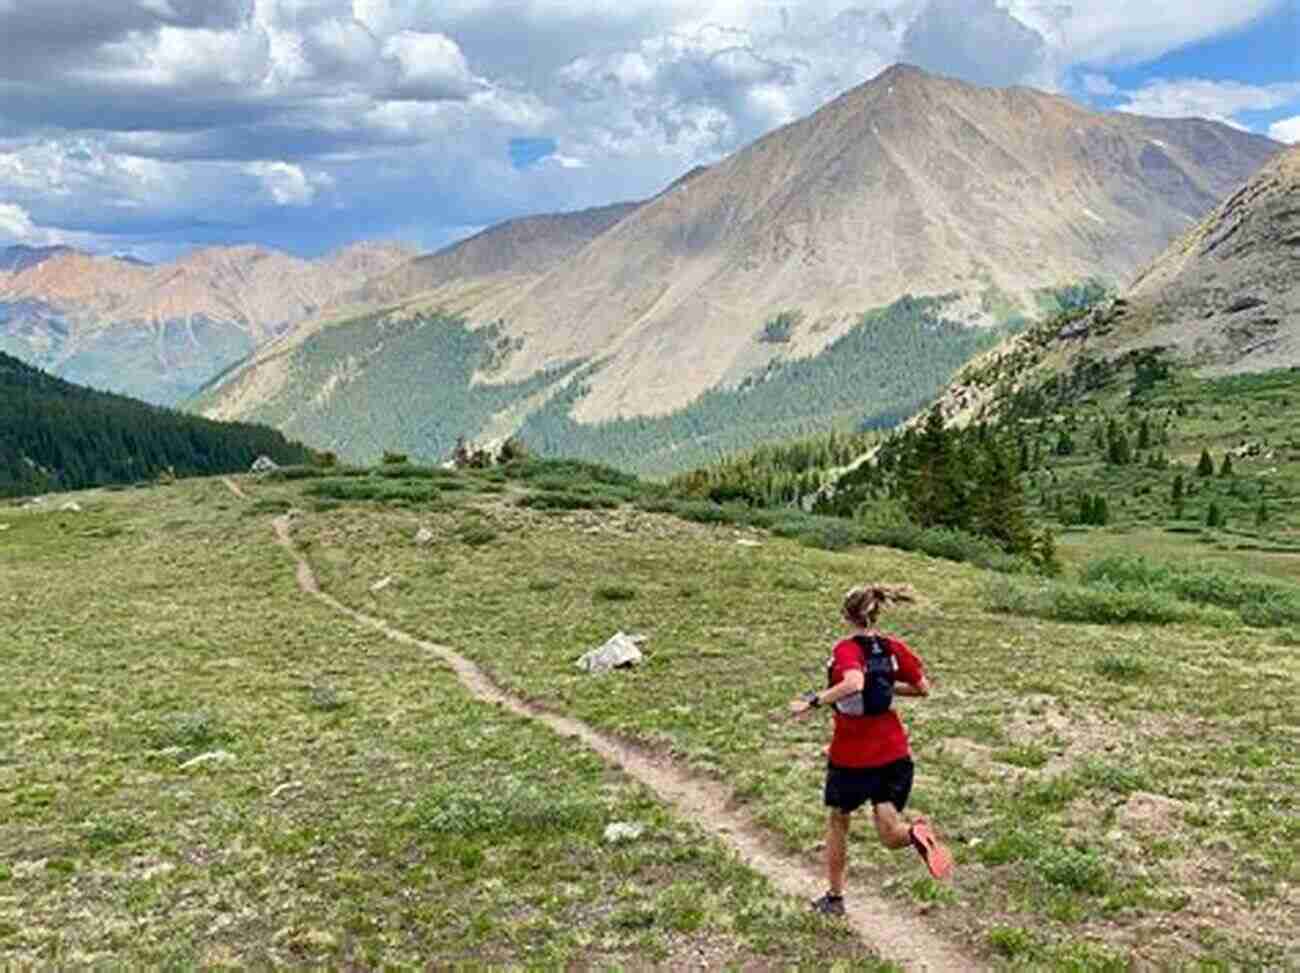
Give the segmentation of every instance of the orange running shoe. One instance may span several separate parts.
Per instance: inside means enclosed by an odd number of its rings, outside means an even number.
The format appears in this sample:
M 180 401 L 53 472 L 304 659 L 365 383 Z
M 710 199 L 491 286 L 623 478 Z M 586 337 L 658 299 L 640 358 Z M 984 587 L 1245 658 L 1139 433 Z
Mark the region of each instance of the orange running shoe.
M 911 842 L 923 859 L 933 877 L 942 880 L 950 877 L 954 867 L 954 859 L 948 848 L 940 842 L 924 817 L 918 817 L 910 828 L 909 835 Z

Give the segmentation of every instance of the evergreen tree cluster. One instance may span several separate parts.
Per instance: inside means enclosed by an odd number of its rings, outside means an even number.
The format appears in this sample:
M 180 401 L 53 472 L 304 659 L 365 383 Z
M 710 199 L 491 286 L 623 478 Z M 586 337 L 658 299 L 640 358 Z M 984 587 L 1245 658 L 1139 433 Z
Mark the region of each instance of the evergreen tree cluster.
M 266 426 L 217 422 L 74 385 L 46 374 L 0 352 L 0 496 L 17 496 L 54 490 L 68 490 L 151 479 L 166 471 L 178 476 L 205 475 L 246 470 L 259 455 L 266 455 L 282 465 L 308 462 L 310 451 Z
M 859 514 L 872 505 L 889 500 L 900 502 L 908 520 L 918 526 L 950 528 L 992 539 L 1008 553 L 1034 556 L 1050 541 L 1034 534 L 1029 522 L 1020 460 L 1024 452 L 1007 426 L 982 423 L 963 428 L 947 427 L 941 407 L 935 405 L 919 427 L 911 427 L 890 437 L 879 449 L 873 462 L 864 464 L 840 479 L 836 495 L 820 504 L 822 513 Z
M 709 499 L 719 503 L 738 501 L 761 507 L 795 506 L 818 492 L 832 469 L 846 466 L 864 454 L 879 436 L 873 432 L 842 433 L 833 431 L 824 436 L 810 437 L 786 443 L 759 446 L 748 452 L 729 457 L 716 464 L 680 474 L 670 481 L 670 488 L 676 493 Z

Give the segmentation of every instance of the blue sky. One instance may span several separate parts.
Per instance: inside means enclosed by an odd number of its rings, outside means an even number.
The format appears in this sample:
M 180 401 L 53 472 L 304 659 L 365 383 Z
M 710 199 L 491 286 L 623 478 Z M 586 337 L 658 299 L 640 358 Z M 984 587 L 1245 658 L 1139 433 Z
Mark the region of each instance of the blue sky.
M 713 162 L 901 60 L 980 84 L 1026 84 L 1061 92 L 1098 109 L 1212 118 L 1288 141 L 1300 141 L 1300 0 L 637 0 L 96 0 L 0 0 L 0 242 L 63 243 L 163 260 L 201 245 L 256 242 L 311 256 L 363 239 L 396 238 L 429 250 L 514 215 L 585 207 L 651 195 L 693 165 Z

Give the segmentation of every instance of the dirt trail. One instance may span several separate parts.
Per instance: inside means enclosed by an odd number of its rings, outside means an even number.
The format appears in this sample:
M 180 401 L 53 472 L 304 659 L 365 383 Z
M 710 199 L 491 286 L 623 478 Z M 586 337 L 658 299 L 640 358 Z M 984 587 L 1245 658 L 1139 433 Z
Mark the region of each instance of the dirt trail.
M 223 477 L 222 481 L 227 488 L 239 499 L 248 499 L 247 495 L 237 483 L 231 477 Z
M 777 849 L 772 838 L 746 812 L 733 806 L 729 790 L 717 782 L 691 775 L 667 761 L 606 736 L 581 721 L 532 706 L 500 689 L 473 662 L 448 647 L 425 641 L 392 627 L 384 620 L 356 611 L 321 590 L 310 565 L 293 545 L 290 515 L 274 519 L 276 538 L 296 559 L 298 587 L 347 617 L 394 640 L 423 649 L 449 666 L 474 696 L 544 724 L 563 736 L 575 738 L 653 791 L 683 817 L 699 824 L 735 850 L 745 864 L 767 877 L 780 891 L 809 900 L 824 891 L 822 872 Z M 970 971 L 984 969 L 986 965 L 935 933 L 920 919 L 904 914 L 897 905 L 861 889 L 852 889 L 847 920 L 863 941 L 887 960 L 917 971 Z

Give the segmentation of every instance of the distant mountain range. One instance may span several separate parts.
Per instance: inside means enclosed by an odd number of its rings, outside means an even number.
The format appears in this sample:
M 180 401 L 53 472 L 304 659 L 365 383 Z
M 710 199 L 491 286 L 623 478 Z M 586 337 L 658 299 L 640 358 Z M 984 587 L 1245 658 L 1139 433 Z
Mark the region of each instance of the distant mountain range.
M 1280 151 L 1275 142 L 1210 121 L 1154 119 L 1089 111 L 1061 97 L 1023 88 L 987 90 L 900 65 L 710 168 L 694 171 L 652 200 L 581 213 L 512 221 L 434 255 L 406 263 L 353 293 L 348 309 L 306 321 L 209 386 L 195 404 L 213 416 L 262 418 L 305 438 L 358 457 L 383 445 L 425 455 L 445 454 L 449 427 L 471 436 L 500 436 L 518 429 L 555 449 L 593 448 L 599 456 L 633 456 L 642 469 L 670 469 L 750 440 L 760 429 L 735 435 L 745 395 L 761 388 L 771 405 L 770 435 L 798 434 L 906 410 L 936 392 L 944 377 L 928 367 L 883 399 L 867 393 L 856 418 L 843 402 L 830 410 L 825 389 L 804 387 L 815 373 L 873 390 L 900 378 L 897 351 L 940 326 L 995 326 L 1027 321 L 1060 306 L 1059 296 L 1085 281 L 1117 287 Z M 863 346 L 855 335 L 868 326 L 895 343 L 849 368 L 815 363 Z M 908 294 L 941 299 L 923 312 L 884 313 Z M 408 365 L 421 354 L 438 357 L 439 387 Z M 913 353 L 955 370 L 940 351 L 915 344 Z M 399 421 L 375 403 L 401 402 Z M 446 369 L 453 345 L 464 358 Z
M 212 248 L 169 264 L 151 265 L 131 258 L 95 256 L 67 247 L 11 247 L 0 251 L 0 350 L 67 379 L 101 389 L 128 394 L 156 404 L 179 404 L 214 376 L 374 277 L 414 257 L 413 250 L 393 245 L 363 244 L 313 262 L 257 247 Z

